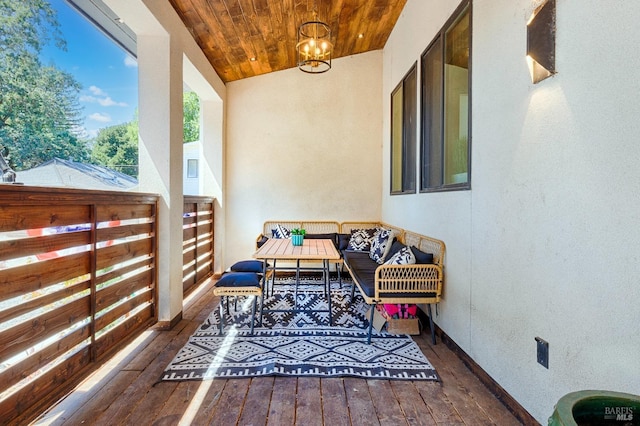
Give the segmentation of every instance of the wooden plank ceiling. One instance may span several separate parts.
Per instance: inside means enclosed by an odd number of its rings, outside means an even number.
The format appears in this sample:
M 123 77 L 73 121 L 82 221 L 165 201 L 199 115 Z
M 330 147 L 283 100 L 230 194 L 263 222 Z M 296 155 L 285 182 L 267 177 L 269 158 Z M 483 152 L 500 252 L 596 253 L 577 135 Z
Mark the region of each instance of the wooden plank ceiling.
M 169 0 L 222 80 L 228 82 L 289 68 L 296 67 L 297 58 L 295 48 L 298 28 L 302 23 L 313 19 L 315 10 L 318 19 L 331 27 L 334 46 L 333 59 L 383 48 L 407 0 Z

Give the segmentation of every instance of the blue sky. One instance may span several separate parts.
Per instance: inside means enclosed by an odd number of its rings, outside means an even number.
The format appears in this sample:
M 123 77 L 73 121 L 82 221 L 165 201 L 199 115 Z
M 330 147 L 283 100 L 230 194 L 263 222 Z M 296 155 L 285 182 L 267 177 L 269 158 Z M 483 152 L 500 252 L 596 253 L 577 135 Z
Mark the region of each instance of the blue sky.
M 41 59 L 44 64 L 51 64 L 73 75 L 82 86 L 79 98 L 83 116 L 85 136 L 94 137 L 97 133 L 98 129 L 131 121 L 134 117 L 138 102 L 137 89 L 137 66 L 134 59 L 73 9 L 63 0 L 48 0 L 56 11 L 61 31 L 67 43 L 67 51 L 63 51 L 50 44 L 42 51 Z

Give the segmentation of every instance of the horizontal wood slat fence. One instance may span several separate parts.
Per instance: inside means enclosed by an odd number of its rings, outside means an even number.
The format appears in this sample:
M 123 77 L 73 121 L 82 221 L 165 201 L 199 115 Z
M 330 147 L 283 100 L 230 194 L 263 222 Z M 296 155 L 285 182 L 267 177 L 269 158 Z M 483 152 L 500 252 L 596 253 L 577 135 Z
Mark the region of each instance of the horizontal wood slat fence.
M 0 185 L 0 424 L 43 408 L 62 396 L 95 366 L 157 320 L 156 265 L 157 195 L 148 194 Z
M 214 250 L 214 199 L 210 197 L 198 196 L 184 196 L 183 219 L 183 294 L 188 294 L 194 287 L 213 274 Z

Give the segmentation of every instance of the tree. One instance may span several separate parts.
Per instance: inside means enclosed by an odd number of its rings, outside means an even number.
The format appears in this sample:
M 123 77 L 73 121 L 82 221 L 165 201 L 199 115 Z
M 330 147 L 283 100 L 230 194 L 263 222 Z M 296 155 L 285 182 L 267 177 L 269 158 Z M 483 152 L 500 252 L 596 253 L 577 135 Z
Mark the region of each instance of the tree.
M 137 115 L 130 122 L 101 129 L 93 142 L 93 147 L 91 153 L 91 163 L 103 165 L 131 176 L 137 178 L 138 174 L 138 120 Z M 200 116 L 199 96 L 192 92 L 185 92 L 183 101 L 184 111 L 184 121 L 183 134 L 185 143 L 199 140 Z
M 35 166 L 54 157 L 71 158 L 77 161 L 85 161 L 89 158 L 86 142 L 78 138 L 76 130 L 81 125 L 80 110 L 78 99 L 80 86 L 73 76 L 52 66 L 43 66 L 38 57 L 44 45 L 53 41 L 57 47 L 64 49 L 65 45 L 60 32 L 55 12 L 46 0 L 0 0 L 0 143 L 8 148 L 12 167 L 18 170 Z
M 137 123 L 134 121 L 131 122 L 112 126 L 100 129 L 96 138 L 91 155 L 91 161 L 96 164 L 100 164 L 137 178 L 138 172 L 138 140 Z
M 191 142 L 199 140 L 200 120 L 200 103 L 199 98 L 195 92 L 185 92 L 183 96 L 183 113 L 184 119 L 183 142 Z

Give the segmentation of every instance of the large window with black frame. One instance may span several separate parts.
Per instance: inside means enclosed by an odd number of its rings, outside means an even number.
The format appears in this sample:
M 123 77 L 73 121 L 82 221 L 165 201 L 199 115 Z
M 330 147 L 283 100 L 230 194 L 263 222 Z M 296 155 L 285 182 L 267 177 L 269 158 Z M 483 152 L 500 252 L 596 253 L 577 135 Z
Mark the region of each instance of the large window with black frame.
M 417 63 L 414 64 L 394 90 L 391 97 L 391 194 L 404 194 L 416 192 L 416 156 L 417 134 Z
M 470 189 L 471 175 L 470 143 L 471 139 L 470 98 L 471 10 L 471 5 L 468 0 L 462 4 L 433 40 L 421 56 L 421 139 L 420 162 L 420 192 L 466 189 Z

